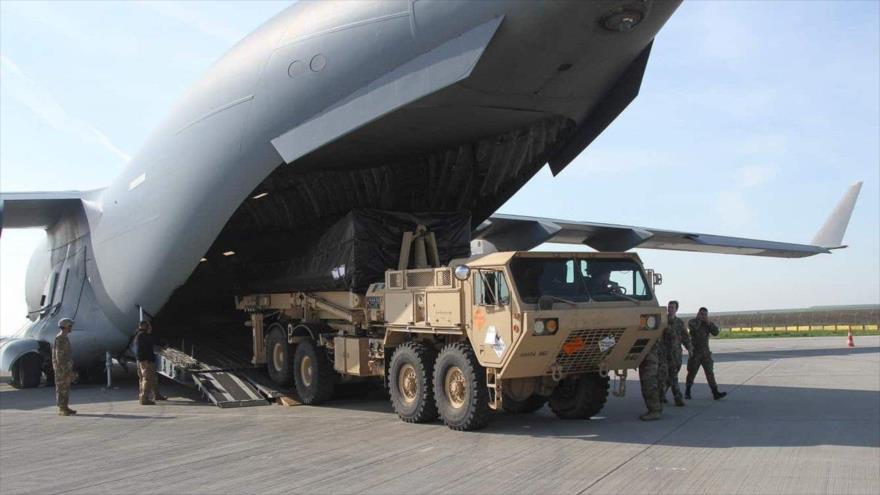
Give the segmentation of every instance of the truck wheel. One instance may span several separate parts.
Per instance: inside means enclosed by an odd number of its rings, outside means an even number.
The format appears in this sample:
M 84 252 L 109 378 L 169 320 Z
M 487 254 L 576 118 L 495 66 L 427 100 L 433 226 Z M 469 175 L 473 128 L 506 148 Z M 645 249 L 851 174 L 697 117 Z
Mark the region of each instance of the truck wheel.
M 411 341 L 398 346 L 392 356 L 388 372 L 388 386 L 392 404 L 395 411 L 403 421 L 413 423 L 423 423 L 432 421 L 437 418 L 437 411 L 431 379 L 434 368 L 436 353 L 433 348 L 421 342 Z
M 532 413 L 537 411 L 544 407 L 548 400 L 547 398 L 539 395 L 532 395 L 524 400 L 517 400 L 502 392 L 503 394 L 502 407 L 505 412 L 513 414 L 517 414 Z
M 15 363 L 12 368 L 12 385 L 17 388 L 34 388 L 39 386 L 42 375 L 42 357 L 36 353 L 29 352 L 20 357 Z
M 287 387 L 291 386 L 294 382 L 292 360 L 292 349 L 287 340 L 286 332 L 282 326 L 278 324 L 274 324 L 269 327 L 269 331 L 266 339 L 267 367 L 268 373 L 272 381 L 279 385 Z
M 332 396 L 336 381 L 336 373 L 331 363 L 324 352 L 320 349 L 314 341 L 309 339 L 297 344 L 294 356 L 294 377 L 297 394 L 301 402 L 308 405 L 318 404 L 327 400 Z
M 444 346 L 437 359 L 434 371 L 434 392 L 440 417 L 447 426 L 453 430 L 466 431 L 474 430 L 487 426 L 489 414 L 489 395 L 486 386 L 485 370 L 478 362 L 473 350 L 463 341 Z
M 567 378 L 561 381 L 551 396 L 549 402 L 551 410 L 561 419 L 588 419 L 601 411 L 607 399 L 609 387 L 609 377 L 603 377 L 597 373 L 591 373 L 577 377 Z

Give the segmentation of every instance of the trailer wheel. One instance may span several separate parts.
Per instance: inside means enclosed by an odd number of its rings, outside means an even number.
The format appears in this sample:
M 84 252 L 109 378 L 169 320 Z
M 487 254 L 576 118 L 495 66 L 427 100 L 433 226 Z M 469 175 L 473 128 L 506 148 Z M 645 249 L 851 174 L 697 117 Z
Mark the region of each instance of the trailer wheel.
M 42 375 L 42 357 L 36 353 L 30 352 L 21 356 L 12 366 L 12 385 L 17 388 L 34 388 L 39 386 Z
M 474 430 L 487 426 L 489 414 L 489 396 L 487 387 L 485 370 L 479 363 L 473 351 L 467 343 L 459 342 L 444 346 L 437 359 L 434 371 L 434 392 L 440 417 L 447 426 L 453 430 L 466 431 Z
M 437 352 L 432 347 L 417 341 L 411 341 L 397 347 L 391 359 L 388 372 L 388 388 L 394 410 L 403 421 L 413 423 L 423 423 L 432 421 L 437 418 L 437 410 L 431 381 Z
M 277 323 L 271 325 L 266 339 L 267 365 L 268 373 L 273 382 L 279 385 L 288 387 L 293 385 L 294 381 L 292 361 L 292 348 L 287 339 L 286 333 L 283 327 Z
M 321 351 L 313 340 L 309 339 L 301 342 L 297 345 L 294 357 L 294 377 L 297 394 L 301 402 L 308 405 L 318 404 L 327 400 L 332 397 L 335 386 L 337 375 L 325 352 Z
M 552 394 L 549 401 L 551 410 L 561 419 L 588 419 L 601 411 L 607 399 L 609 387 L 609 377 L 603 377 L 596 372 L 575 377 L 567 378 L 562 380 Z
M 544 407 L 548 400 L 547 398 L 539 395 L 532 395 L 524 400 L 516 400 L 503 392 L 502 408 L 506 413 L 517 414 L 533 413 Z

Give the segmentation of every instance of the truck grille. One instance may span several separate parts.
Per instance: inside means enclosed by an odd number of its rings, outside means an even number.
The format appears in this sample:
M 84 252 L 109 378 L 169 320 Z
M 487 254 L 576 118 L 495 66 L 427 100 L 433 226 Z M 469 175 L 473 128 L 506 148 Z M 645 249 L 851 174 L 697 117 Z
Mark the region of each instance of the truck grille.
M 625 328 L 608 328 L 606 329 L 586 329 L 573 331 L 561 346 L 557 356 L 557 362 L 562 372 L 568 374 L 598 371 L 601 360 L 612 351 L 614 347 L 609 348 L 605 352 L 601 351 L 599 342 L 611 336 L 617 344 L 625 331 Z
M 434 279 L 434 271 L 432 270 L 419 271 L 413 270 L 407 271 L 406 280 L 407 287 L 429 287 L 433 285 Z

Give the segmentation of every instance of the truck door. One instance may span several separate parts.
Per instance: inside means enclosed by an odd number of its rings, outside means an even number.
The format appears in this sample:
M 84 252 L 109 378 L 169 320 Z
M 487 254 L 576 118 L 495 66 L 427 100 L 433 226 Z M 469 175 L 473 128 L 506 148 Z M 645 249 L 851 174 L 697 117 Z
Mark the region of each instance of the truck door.
M 474 277 L 474 301 L 472 318 L 475 339 L 473 343 L 479 359 L 482 364 L 500 365 L 512 343 L 510 296 L 509 286 L 502 271 L 491 269 L 478 269 Z

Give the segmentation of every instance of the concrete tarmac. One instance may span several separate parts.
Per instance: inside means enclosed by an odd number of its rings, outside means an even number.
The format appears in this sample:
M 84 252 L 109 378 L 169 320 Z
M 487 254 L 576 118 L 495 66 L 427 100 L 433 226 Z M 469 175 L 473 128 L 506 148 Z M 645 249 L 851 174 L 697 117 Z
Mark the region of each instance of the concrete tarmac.
M 163 391 L 172 399 L 157 406 L 139 406 L 134 377 L 117 375 L 117 388 L 108 391 L 98 386 L 73 386 L 71 404 L 80 413 L 74 417 L 57 417 L 52 388 L 17 390 L 0 384 L 0 494 L 37 493 L 149 493 L 153 494 L 302 493 L 314 494 L 515 493 L 781 493 L 880 493 L 880 337 L 858 337 L 854 349 L 845 348 L 845 337 L 713 340 L 717 380 L 730 396 L 714 402 L 701 374 L 686 408 L 666 407 L 662 420 L 646 423 L 637 420 L 644 409 L 636 376 L 631 375 L 625 399 L 611 397 L 601 416 L 588 421 L 561 421 L 546 408 L 530 415 L 495 414 L 489 427 L 478 432 L 455 432 L 438 423 L 417 426 L 400 422 L 385 399 L 351 396 L 333 401 L 323 407 L 279 406 L 221 409 L 202 401 L 190 390 L 163 381 Z

